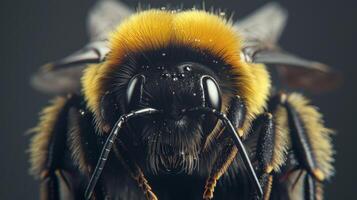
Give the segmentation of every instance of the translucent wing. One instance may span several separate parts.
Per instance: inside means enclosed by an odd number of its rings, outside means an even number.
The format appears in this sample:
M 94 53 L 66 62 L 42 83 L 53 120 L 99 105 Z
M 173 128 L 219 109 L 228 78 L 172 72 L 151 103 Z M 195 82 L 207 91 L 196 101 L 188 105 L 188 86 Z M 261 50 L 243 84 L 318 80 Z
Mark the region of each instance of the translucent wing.
M 257 42 L 261 42 L 265 43 L 276 44 L 276 43 L 285 27 L 287 19 L 287 13 L 279 4 L 272 2 L 274 3 L 269 3 L 264 6 L 242 20 L 235 23 L 235 26 L 238 30 L 241 35 L 244 39 L 245 45 L 248 45 L 248 43 Z
M 266 50 L 267 51 L 261 51 L 253 56 L 254 62 L 258 63 L 262 63 L 274 65 L 283 82 L 292 87 L 299 88 L 303 88 L 316 93 L 322 92 L 334 89 L 340 85 L 342 81 L 342 75 L 339 73 L 333 70 L 328 66 L 324 64 L 317 62 L 304 59 L 288 53 L 287 52 Z
M 88 19 L 88 27 L 90 35 L 92 41 L 105 40 L 110 32 L 124 19 L 128 16 L 132 14 L 133 12 L 129 7 L 121 2 L 114 0 L 101 0 L 96 4 L 94 8 L 90 11 Z
M 287 12 L 280 6 L 276 3 L 269 3 L 241 21 L 235 22 L 235 27 L 242 37 L 244 42 L 242 49 L 242 55 L 246 62 L 257 63 L 263 63 L 274 67 L 277 71 L 280 77 L 288 86 L 307 89 L 313 92 L 320 92 L 330 90 L 335 88 L 341 83 L 341 76 L 326 65 L 317 62 L 304 59 L 282 50 L 277 47 L 277 42 L 286 24 L 287 18 Z
M 106 41 L 108 34 L 115 29 L 116 26 L 124 19 L 132 13 L 131 9 L 122 3 L 115 0 L 101 0 L 91 10 L 88 17 L 88 25 L 90 40 L 88 44 L 79 50 L 60 60 L 49 63 L 44 66 L 32 77 L 31 82 L 34 87 L 39 90 L 48 93 L 57 94 L 73 92 L 78 92 L 80 89 L 80 78 L 87 64 L 94 63 L 99 63 L 104 60 L 105 56 L 109 51 Z

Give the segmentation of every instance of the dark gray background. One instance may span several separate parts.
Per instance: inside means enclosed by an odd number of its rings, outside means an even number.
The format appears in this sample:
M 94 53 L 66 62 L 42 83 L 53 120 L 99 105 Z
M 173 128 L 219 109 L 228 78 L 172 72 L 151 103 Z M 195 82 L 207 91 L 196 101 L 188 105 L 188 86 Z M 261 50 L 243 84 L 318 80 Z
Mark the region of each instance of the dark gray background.
M 85 24 L 87 10 L 93 5 L 94 0 L 33 0 L 20 2 L 16 1 L 7 2 L 1 1 L 0 8 L 1 31 L 0 44 L 0 71 L 1 110 L 0 115 L 0 199 L 38 199 L 38 183 L 28 175 L 28 156 L 25 152 L 29 141 L 29 136 L 25 136 L 24 132 L 35 125 L 37 120 L 37 114 L 50 98 L 35 91 L 28 84 L 30 75 L 43 63 L 63 56 L 77 49 L 86 43 L 87 39 Z M 324 115 L 328 126 L 339 131 L 334 141 L 337 152 L 336 163 L 337 172 L 328 185 L 326 192 L 327 199 L 355 199 L 354 184 L 356 176 L 356 141 L 357 137 L 356 128 L 356 107 L 355 102 L 356 92 L 356 63 L 357 57 L 355 48 L 357 32 L 356 24 L 357 14 L 355 1 L 301 0 L 297 1 L 281 1 L 282 5 L 288 9 L 290 14 L 289 22 L 281 41 L 282 46 L 305 57 L 315 59 L 330 64 L 345 74 L 345 85 L 337 91 L 318 96 L 310 95 L 314 103 L 319 106 Z M 235 1 L 221 0 L 217 1 L 207 0 L 206 5 L 224 8 L 235 13 L 235 17 L 242 17 L 268 1 L 239 0 Z M 172 6 L 182 3 L 188 7 L 195 3 L 200 5 L 201 1 L 171 1 Z M 158 6 L 165 5 L 167 1 L 151 1 L 151 5 Z M 139 1 L 130 1 L 133 6 Z M 145 5 L 150 1 L 140 1 Z

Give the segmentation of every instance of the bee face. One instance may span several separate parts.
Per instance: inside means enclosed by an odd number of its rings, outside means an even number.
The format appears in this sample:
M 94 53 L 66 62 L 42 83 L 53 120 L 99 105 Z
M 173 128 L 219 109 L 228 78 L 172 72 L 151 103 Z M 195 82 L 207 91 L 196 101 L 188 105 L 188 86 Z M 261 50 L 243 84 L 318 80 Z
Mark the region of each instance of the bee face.
M 127 113 L 141 108 L 150 107 L 162 111 L 161 113 L 150 117 L 133 120 L 130 124 L 134 133 L 130 133 L 141 147 L 145 156 L 146 163 L 151 171 L 157 173 L 163 171 L 191 173 L 197 166 L 202 145 L 207 137 L 213 130 L 217 122 L 216 117 L 191 113 L 187 110 L 198 107 L 209 107 L 218 110 L 222 109 L 222 92 L 229 93 L 224 85 L 228 85 L 231 80 L 219 78 L 224 74 L 213 71 L 222 63 L 210 57 L 207 53 L 190 51 L 185 48 L 172 47 L 153 51 L 138 55 L 128 55 L 126 60 L 117 70 L 107 84 L 111 86 L 108 91 L 112 98 L 105 98 L 102 102 L 102 106 L 105 111 L 103 117 L 109 124 L 113 124 L 122 113 Z M 125 105 L 122 109 L 113 109 L 114 104 Z

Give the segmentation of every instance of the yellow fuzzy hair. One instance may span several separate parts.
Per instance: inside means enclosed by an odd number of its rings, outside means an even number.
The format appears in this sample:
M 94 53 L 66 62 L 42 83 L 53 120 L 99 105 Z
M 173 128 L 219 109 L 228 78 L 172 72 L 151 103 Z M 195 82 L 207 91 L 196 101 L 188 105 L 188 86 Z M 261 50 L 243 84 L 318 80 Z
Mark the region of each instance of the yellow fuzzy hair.
M 294 93 L 288 96 L 287 100 L 295 109 L 299 115 L 300 115 L 307 133 L 307 137 L 312 147 L 312 152 L 316 159 L 317 167 L 323 172 L 325 177 L 328 178 L 333 174 L 334 170 L 332 164 L 333 160 L 334 162 L 333 155 L 334 154 L 331 142 L 331 135 L 333 131 L 325 127 L 323 122 L 322 115 L 318 111 L 316 107 L 309 105 L 309 101 L 301 95 L 296 93 Z
M 209 52 L 213 55 L 222 60 L 233 68 L 233 73 L 238 77 L 233 87 L 237 88 L 238 94 L 232 94 L 241 96 L 246 103 L 249 119 L 263 110 L 267 99 L 270 87 L 270 79 L 266 70 L 263 65 L 249 65 L 240 59 L 240 48 L 241 40 L 238 33 L 234 30 L 231 24 L 224 19 L 213 14 L 203 11 L 187 11 L 174 13 L 174 12 L 158 10 L 149 10 L 135 14 L 122 23 L 111 35 L 109 45 L 111 50 L 105 62 L 99 66 L 92 66 L 87 69 L 82 80 L 84 94 L 90 110 L 95 113 L 96 117 L 100 117 L 100 99 L 106 90 L 104 84 L 105 81 L 112 72 L 117 68 L 124 59 L 127 54 L 149 50 L 153 50 L 173 45 L 178 45 Z
M 286 109 L 283 106 L 279 105 L 273 114 L 275 123 L 275 132 L 274 145 L 274 149 L 271 166 L 272 166 L 275 172 L 280 171 L 280 167 L 286 160 L 286 158 L 290 144 L 289 128 L 288 123 L 288 117 Z
M 64 106 L 66 102 L 66 98 L 62 97 L 58 97 L 52 101 L 50 106 L 46 107 L 41 113 L 40 121 L 37 127 L 36 127 L 30 131 L 37 133 L 32 137 L 29 152 L 30 150 L 30 159 L 31 167 L 30 172 L 37 177 L 39 177 L 41 173 L 45 166 L 48 155 L 48 148 L 51 136 L 53 132 L 53 128 L 55 124 L 59 114 Z

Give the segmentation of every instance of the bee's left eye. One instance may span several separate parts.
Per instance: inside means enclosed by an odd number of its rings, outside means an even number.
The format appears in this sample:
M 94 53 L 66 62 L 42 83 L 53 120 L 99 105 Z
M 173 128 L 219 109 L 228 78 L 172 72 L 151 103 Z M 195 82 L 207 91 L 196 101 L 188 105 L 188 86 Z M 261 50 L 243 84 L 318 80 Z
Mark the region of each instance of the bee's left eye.
M 126 97 L 127 105 L 130 107 L 128 108 L 132 108 L 136 105 L 138 105 L 141 100 L 142 96 L 143 85 L 145 81 L 145 77 L 142 75 L 136 75 L 130 80 L 127 88 L 126 95 L 127 99 Z
M 216 82 L 212 77 L 208 76 L 204 76 L 202 79 L 202 84 L 204 95 L 204 99 L 206 106 L 219 110 L 221 109 L 221 95 L 220 90 Z

